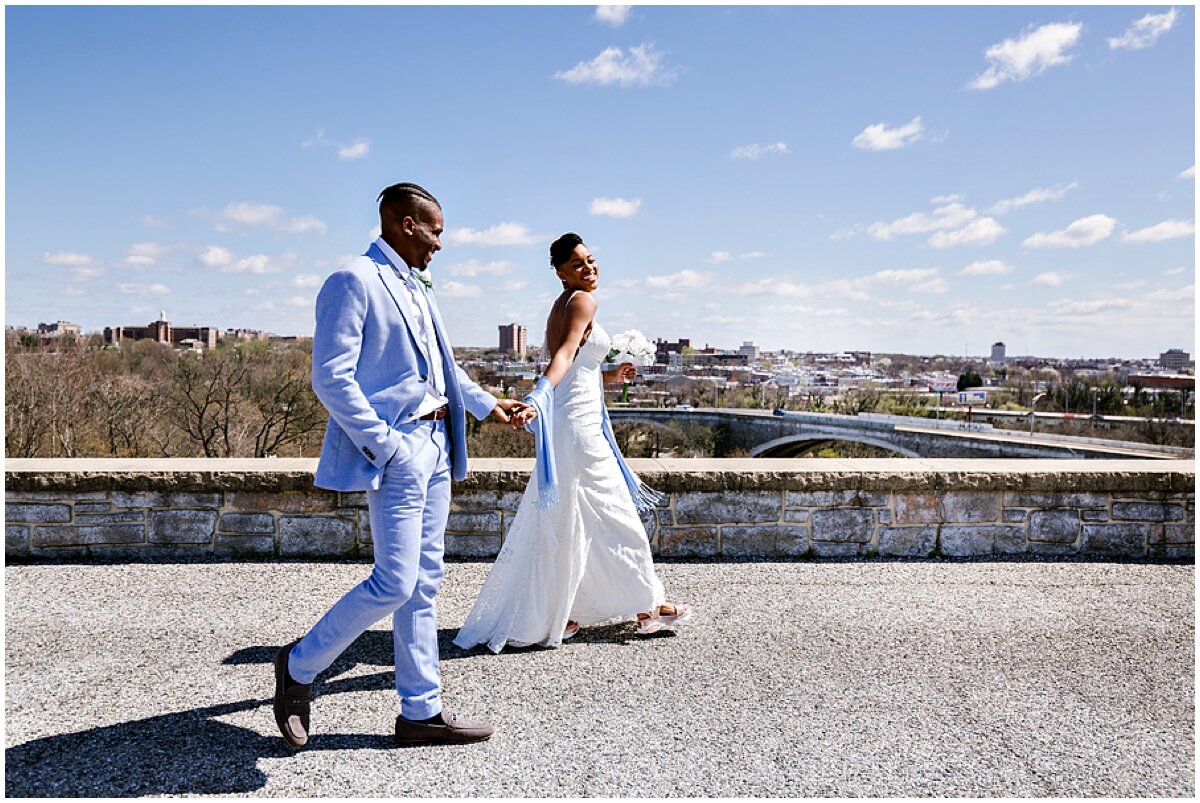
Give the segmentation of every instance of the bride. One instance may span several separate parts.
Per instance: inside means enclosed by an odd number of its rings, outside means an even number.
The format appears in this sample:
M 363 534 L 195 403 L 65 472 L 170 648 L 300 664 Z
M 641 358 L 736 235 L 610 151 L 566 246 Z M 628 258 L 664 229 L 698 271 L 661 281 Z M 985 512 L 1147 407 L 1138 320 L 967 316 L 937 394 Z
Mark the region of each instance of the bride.
M 496 653 L 506 646 L 557 645 L 586 625 L 636 618 L 639 633 L 650 633 L 679 624 L 691 615 L 691 606 L 666 603 L 663 586 L 655 573 L 646 532 L 637 510 L 654 497 L 625 466 L 613 440 L 603 400 L 603 383 L 632 379 L 635 372 L 631 362 L 604 373 L 600 367 L 610 351 L 610 337 L 595 319 L 597 303 L 592 296 L 598 285 L 598 264 L 577 234 L 567 232 L 550 246 L 550 260 L 564 288 L 548 316 L 545 344 L 552 360 L 528 400 L 533 407 L 513 417 L 514 427 L 530 423 L 538 437 L 538 462 L 502 547 L 472 609 L 453 643 L 464 649 L 483 643 Z

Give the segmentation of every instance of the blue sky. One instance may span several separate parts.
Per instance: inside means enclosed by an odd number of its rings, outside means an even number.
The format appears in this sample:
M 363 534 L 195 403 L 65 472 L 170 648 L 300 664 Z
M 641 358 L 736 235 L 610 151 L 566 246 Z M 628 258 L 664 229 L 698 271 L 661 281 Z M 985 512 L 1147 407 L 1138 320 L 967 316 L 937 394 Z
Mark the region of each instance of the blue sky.
M 71 319 L 88 329 L 147 323 L 163 308 L 172 322 L 310 334 L 319 283 L 347 257 L 365 251 L 377 224 L 375 195 L 390 182 L 416 180 L 442 200 L 448 231 L 432 266 L 444 316 L 457 346 L 495 345 L 498 324 L 519 321 L 538 343 L 557 285 L 546 260 L 549 241 L 565 230 L 580 232 L 602 264 L 599 319 L 609 328 L 732 348 L 749 339 L 768 349 L 984 354 L 996 339 L 1015 352 L 1051 356 L 1154 356 L 1172 346 L 1195 352 L 1195 24 L 1193 7 L 591 7 L 10 7 L 6 7 L 6 324 Z

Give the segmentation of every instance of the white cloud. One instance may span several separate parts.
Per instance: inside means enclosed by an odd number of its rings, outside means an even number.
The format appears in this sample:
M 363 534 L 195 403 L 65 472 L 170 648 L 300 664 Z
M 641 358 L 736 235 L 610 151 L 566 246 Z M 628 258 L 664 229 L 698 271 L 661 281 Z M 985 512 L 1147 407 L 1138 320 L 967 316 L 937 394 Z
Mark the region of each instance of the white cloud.
M 1032 281 L 1033 284 L 1041 286 L 1056 287 L 1063 285 L 1070 277 L 1067 275 L 1054 272 L 1045 272 L 1035 277 Z
M 39 260 L 45 264 L 65 266 L 78 266 L 91 264 L 93 260 L 91 256 L 85 254 L 72 252 L 44 252 Z
M 1195 164 L 1181 172 L 1178 176 L 1178 178 L 1186 180 L 1194 180 L 1195 176 Z
M 1078 182 L 1073 181 L 1069 184 L 1060 187 L 1042 188 L 1036 188 L 1021 196 L 1016 198 L 1000 200 L 989 211 L 994 214 L 1003 214 L 1013 209 L 1032 204 L 1061 199 L 1066 193 L 1078 186 Z
M 229 231 L 231 227 L 257 228 L 264 227 L 294 233 L 302 233 L 314 231 L 324 234 L 328 228 L 324 222 L 311 215 L 289 219 L 285 217 L 283 209 L 274 205 L 239 202 L 229 204 L 219 213 L 216 227 L 218 231 Z
M 1051 247 L 1067 247 L 1076 248 L 1093 244 L 1111 236 L 1117 222 L 1115 219 L 1102 214 L 1097 214 L 1073 221 L 1063 230 L 1046 233 L 1037 233 L 1025 239 L 1023 245 L 1030 248 Z
M 950 288 L 948 283 L 943 279 L 937 278 L 930 281 L 912 285 L 908 288 L 910 292 L 918 293 L 941 294 L 948 292 Z
M 776 154 L 786 154 L 790 152 L 788 146 L 785 142 L 780 141 L 774 143 L 763 145 L 756 143 L 737 147 L 732 150 L 730 154 L 731 158 L 755 160 L 767 155 Z
M 151 242 L 145 242 L 132 244 L 129 249 L 129 255 L 121 262 L 124 266 L 136 269 L 142 269 L 154 266 L 158 257 L 167 252 L 167 247 Z
M 990 260 L 986 261 L 976 261 L 969 264 L 960 271 L 958 275 L 969 276 L 998 275 L 1010 273 L 1013 269 L 1001 260 Z
M 1124 233 L 1123 240 L 1130 242 L 1157 242 L 1195 235 L 1195 223 L 1189 220 L 1169 219 L 1154 225 L 1131 232 Z
M 311 148 L 315 146 L 322 148 L 333 148 L 337 150 L 339 160 L 349 160 L 361 158 L 367 155 L 370 149 L 370 140 L 364 137 L 359 137 L 349 144 L 339 142 L 327 137 L 324 129 L 318 129 L 317 134 L 313 137 L 301 143 L 301 148 Z
M 1162 289 L 1151 292 L 1144 295 L 1143 299 L 1153 302 L 1178 301 L 1189 300 L 1194 299 L 1194 284 L 1174 289 Z
M 1083 28 L 1082 23 L 1052 23 L 1033 29 L 1028 29 L 1020 38 L 1004 40 L 988 48 L 984 54 L 991 63 L 987 70 L 972 80 L 967 86 L 973 89 L 991 89 L 1006 81 L 1018 82 L 1040 74 L 1051 67 L 1067 64 L 1073 57 L 1064 52 L 1078 42 Z
M 703 318 L 699 321 L 704 324 L 723 325 L 728 325 L 744 323 L 746 319 L 740 316 L 732 316 L 719 314 Z
M 329 147 L 336 145 L 333 141 L 326 137 L 325 132 L 323 128 L 319 128 L 315 136 L 301 143 L 301 148 L 310 148 L 314 146 Z
M 627 5 L 601 5 L 596 7 L 594 14 L 594 18 L 615 27 L 619 27 L 627 21 L 632 7 Z
M 299 288 L 313 288 L 320 287 L 322 283 L 322 277 L 315 274 L 300 274 L 293 278 L 292 285 Z
M 706 261 L 711 264 L 718 264 L 734 260 L 744 260 L 760 258 L 768 256 L 765 252 L 754 250 L 735 255 L 728 251 L 719 250 L 712 252 Z
M 143 242 L 131 244 L 129 251 L 131 255 L 152 258 L 156 258 L 166 253 L 168 249 L 164 246 L 153 242 Z
M 293 296 L 288 299 L 288 305 L 295 307 L 308 307 L 314 304 L 314 300 L 303 296 Z
M 886 270 L 877 272 L 865 278 L 865 282 L 871 285 L 898 285 L 922 280 L 934 276 L 937 272 L 936 268 L 920 269 Z
M 830 234 L 830 239 L 834 240 L 851 239 L 866 228 L 863 224 L 855 224 L 855 225 L 838 229 Z
M 230 203 L 220 214 L 220 218 L 226 222 L 248 226 L 257 226 L 274 224 L 283 214 L 282 208 L 273 205 L 244 202 Z
M 853 139 L 852 144 L 857 148 L 876 151 L 898 149 L 919 140 L 924 129 L 919 115 L 907 124 L 894 128 L 889 129 L 884 123 L 878 123 L 868 126 Z
M 338 159 L 345 160 L 357 159 L 368 155 L 370 148 L 370 141 L 364 138 L 358 138 L 351 145 L 343 146 L 338 148 Z
M 452 275 L 466 277 L 474 277 L 482 275 L 500 276 L 509 274 L 516 267 L 515 263 L 504 260 L 485 262 L 473 259 L 466 262 L 453 265 L 445 270 Z
M 929 245 L 936 248 L 991 244 L 1007 230 L 990 217 L 975 219 L 962 228 L 954 231 L 940 231 L 933 234 L 928 241 Z
M 281 266 L 274 265 L 267 256 L 259 254 L 247 257 L 236 261 L 221 268 L 223 273 L 248 273 L 258 275 L 278 272 L 282 270 Z
M 327 227 L 326 223 L 311 215 L 307 215 L 290 220 L 282 229 L 290 233 L 303 233 L 313 231 L 323 234 L 327 232 Z
M 1110 49 L 1141 49 L 1153 45 L 1157 38 L 1172 28 L 1179 17 L 1179 12 L 1173 7 L 1167 12 L 1159 14 L 1150 13 L 1136 21 L 1122 36 L 1107 39 Z
M 478 297 L 482 295 L 482 290 L 479 286 L 473 285 L 468 285 L 452 280 L 436 283 L 436 291 L 439 296 L 445 298 L 465 298 Z
M 1163 274 L 1169 276 L 1174 275 L 1178 275 L 1184 273 L 1187 269 L 1183 266 L 1168 270 Z
M 218 246 L 209 246 L 196 257 L 199 263 L 209 267 L 215 267 L 227 265 L 232 261 L 232 254 L 228 249 Z
M 1071 315 L 1086 315 L 1120 309 L 1128 309 L 1132 303 L 1124 299 L 1112 299 L 1078 300 L 1066 299 L 1052 302 L 1048 305 L 1056 314 Z
M 103 268 L 99 266 L 90 266 L 86 265 L 71 268 L 71 272 L 74 277 L 79 280 L 84 281 L 102 276 L 105 272 Z
M 914 213 L 889 223 L 877 222 L 871 225 L 868 230 L 871 236 L 880 240 L 889 240 L 897 234 L 913 234 L 939 230 L 957 228 L 977 217 L 974 208 L 968 208 L 955 200 L 940 207 L 935 208 L 932 214 Z M 946 198 L 934 199 L 935 203 Z
M 143 215 L 142 222 L 143 226 L 150 228 L 163 228 L 166 224 L 164 220 L 151 215 Z
M 1112 285 L 1116 289 L 1128 290 L 1137 289 L 1145 285 L 1147 281 L 1143 280 L 1135 280 L 1131 281 Z
M 449 231 L 446 235 L 447 242 L 454 245 L 478 245 L 485 246 L 530 245 L 538 243 L 545 238 L 533 234 L 522 224 L 504 222 L 483 230 L 477 230 L 469 228 L 460 228 Z
M 605 49 L 591 61 L 581 62 L 569 70 L 556 72 L 553 77 L 574 84 L 618 85 L 624 87 L 641 87 L 655 85 L 669 85 L 675 79 L 675 70 L 666 70 L 663 66 L 663 54 L 656 51 L 650 42 L 629 48 L 628 54 L 619 47 L 612 46 Z
M 121 283 L 117 285 L 117 289 L 124 294 L 139 295 L 163 295 L 170 294 L 171 290 L 166 285 L 159 284 Z
M 645 277 L 644 282 L 646 287 L 654 289 L 666 289 L 681 290 L 700 289 L 710 286 L 715 278 L 713 274 L 699 272 L 688 269 L 684 269 L 674 274 L 658 276 L 650 275 Z
M 589 206 L 589 214 L 596 216 L 606 216 L 620 218 L 632 217 L 638 211 L 642 202 L 640 198 L 629 200 L 621 198 L 606 198 L 600 197 L 592 200 Z

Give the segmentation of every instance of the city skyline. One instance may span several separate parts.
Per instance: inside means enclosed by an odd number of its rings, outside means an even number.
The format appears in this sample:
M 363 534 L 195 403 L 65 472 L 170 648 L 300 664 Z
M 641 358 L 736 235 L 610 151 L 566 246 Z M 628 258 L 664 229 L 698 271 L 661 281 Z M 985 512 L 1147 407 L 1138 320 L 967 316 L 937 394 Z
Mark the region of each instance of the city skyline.
M 321 281 L 345 258 L 364 251 L 376 231 L 375 194 L 392 181 L 417 180 L 441 198 L 448 228 L 432 268 L 451 342 L 471 348 L 496 342 L 496 325 L 516 321 L 538 342 L 557 287 L 545 256 L 549 241 L 566 229 L 580 232 L 602 264 L 599 319 L 611 333 L 626 329 L 729 348 L 750 339 L 766 350 L 985 355 L 1000 340 L 1013 355 L 1151 357 L 1173 347 L 1194 353 L 1194 7 L 773 8 L 575 7 L 7 8 L 6 324 L 68 319 L 88 330 L 150 322 L 164 306 L 182 323 L 311 335 L 313 300 Z M 402 30 L 404 61 L 425 70 L 392 69 L 359 46 L 365 31 Z M 171 52 L 144 48 L 170 30 Z

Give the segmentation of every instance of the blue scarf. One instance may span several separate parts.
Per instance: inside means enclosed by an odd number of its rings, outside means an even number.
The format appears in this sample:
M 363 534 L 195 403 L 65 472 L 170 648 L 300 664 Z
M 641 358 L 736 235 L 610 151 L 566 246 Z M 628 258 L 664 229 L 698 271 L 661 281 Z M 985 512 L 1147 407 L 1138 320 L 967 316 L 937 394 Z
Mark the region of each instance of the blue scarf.
M 552 425 L 554 388 L 544 375 L 539 378 L 535 387 L 523 400 L 537 409 L 538 417 L 524 426 L 535 435 L 536 459 L 535 472 L 539 485 L 539 507 L 544 510 L 559 504 L 557 476 L 554 462 Z M 631 498 L 639 511 L 646 511 L 662 505 L 666 500 L 665 496 L 645 485 L 629 467 L 618 447 L 612 427 L 607 408 L 602 402 L 602 428 L 606 439 L 613 452 Z

